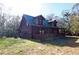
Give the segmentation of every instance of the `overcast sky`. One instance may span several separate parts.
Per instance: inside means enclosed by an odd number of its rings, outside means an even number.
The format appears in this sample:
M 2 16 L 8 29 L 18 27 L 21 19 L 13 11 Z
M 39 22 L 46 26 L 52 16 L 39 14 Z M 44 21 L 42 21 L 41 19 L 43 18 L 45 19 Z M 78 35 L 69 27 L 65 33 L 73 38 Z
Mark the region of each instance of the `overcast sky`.
M 58 16 L 62 16 L 61 15 L 62 10 L 67 10 L 65 9 L 69 10 L 71 8 L 73 8 L 71 7 L 75 4 L 71 3 L 62 3 L 64 4 L 60 3 L 39 3 L 39 1 L 37 0 L 0 0 L 0 3 L 2 3 L 8 8 L 12 9 L 12 13 L 14 14 L 18 14 L 23 15 L 21 14 L 26 14 L 34 16 L 40 15 L 41 14 L 45 16 L 49 14 L 53 13 Z M 46 0 L 42 0 L 42 2 L 44 1 Z M 36 3 L 35 4 L 35 2 L 36 2 Z

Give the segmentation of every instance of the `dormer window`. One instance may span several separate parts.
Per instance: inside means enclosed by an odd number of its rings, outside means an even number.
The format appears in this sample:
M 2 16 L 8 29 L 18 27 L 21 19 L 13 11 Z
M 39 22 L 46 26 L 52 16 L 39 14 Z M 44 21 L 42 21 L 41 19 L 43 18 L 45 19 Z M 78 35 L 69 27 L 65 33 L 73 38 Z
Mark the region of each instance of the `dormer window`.
M 53 21 L 54 27 L 57 27 L 57 21 L 55 20 Z

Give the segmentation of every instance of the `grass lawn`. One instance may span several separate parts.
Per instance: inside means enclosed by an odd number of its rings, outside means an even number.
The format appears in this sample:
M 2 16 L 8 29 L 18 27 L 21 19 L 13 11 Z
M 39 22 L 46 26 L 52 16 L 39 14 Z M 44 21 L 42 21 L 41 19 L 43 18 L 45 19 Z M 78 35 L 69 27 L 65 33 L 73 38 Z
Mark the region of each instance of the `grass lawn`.
M 38 41 L 25 39 L 17 38 L 0 38 L 0 54 L 7 55 L 19 55 L 17 54 L 21 55 L 19 54 L 24 55 L 50 55 L 50 54 L 54 55 L 58 55 L 69 54 L 69 55 L 74 54 L 79 54 L 79 40 L 78 39 L 79 37 L 75 37 L 77 36 L 73 37 L 75 36 L 71 37 L 63 38 L 58 38 L 46 40 L 44 42 L 40 42 L 37 40 Z

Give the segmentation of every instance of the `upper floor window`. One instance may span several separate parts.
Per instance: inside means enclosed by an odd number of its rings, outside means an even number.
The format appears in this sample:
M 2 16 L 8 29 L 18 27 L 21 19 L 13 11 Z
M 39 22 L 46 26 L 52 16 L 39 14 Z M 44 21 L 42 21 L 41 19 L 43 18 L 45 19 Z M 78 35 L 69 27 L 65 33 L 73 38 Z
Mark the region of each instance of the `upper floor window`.
M 35 19 L 32 21 L 34 26 L 36 24 L 36 20 Z
M 35 21 L 37 25 L 42 25 L 43 24 L 43 20 L 38 18 L 36 18 Z
M 41 18 L 39 21 L 39 25 L 43 25 L 43 20 Z

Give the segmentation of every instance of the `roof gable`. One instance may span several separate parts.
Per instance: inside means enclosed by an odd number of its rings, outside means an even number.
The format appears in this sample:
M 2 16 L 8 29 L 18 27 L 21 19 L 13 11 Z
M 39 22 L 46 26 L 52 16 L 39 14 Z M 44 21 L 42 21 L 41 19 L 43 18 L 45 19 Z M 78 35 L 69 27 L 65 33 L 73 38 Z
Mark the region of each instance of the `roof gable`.
M 34 17 L 29 15 L 25 15 L 24 13 L 23 17 L 26 21 L 28 24 L 32 24 L 33 19 Z
M 36 20 L 40 20 L 40 19 L 43 20 L 43 26 L 48 26 L 48 21 L 42 15 L 36 16 L 36 17 L 30 16 L 30 15 L 28 15 L 24 14 L 22 19 L 24 19 L 29 25 L 36 25 L 36 23 L 37 21 Z M 35 20 L 35 19 L 37 19 Z
M 41 15 L 37 16 L 35 18 L 43 20 L 45 20 L 45 18 Z

